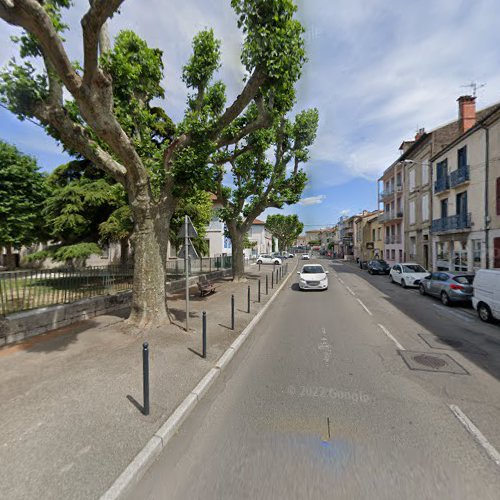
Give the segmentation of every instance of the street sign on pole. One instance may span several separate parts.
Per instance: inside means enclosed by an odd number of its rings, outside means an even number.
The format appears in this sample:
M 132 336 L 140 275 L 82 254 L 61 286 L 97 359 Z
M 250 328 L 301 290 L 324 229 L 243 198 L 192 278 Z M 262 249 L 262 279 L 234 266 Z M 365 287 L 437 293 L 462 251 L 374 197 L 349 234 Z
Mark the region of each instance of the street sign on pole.
M 186 214 L 185 218 L 185 222 L 181 227 L 179 230 L 178 234 L 178 238 L 197 238 L 198 234 L 196 230 L 189 217 Z
M 192 244 L 192 243 L 189 239 L 187 250 L 188 258 L 193 259 L 199 259 L 199 255 L 197 254 L 196 250 Z M 178 258 L 186 259 L 185 258 L 186 247 L 187 246 L 183 245 L 180 250 L 178 254 Z

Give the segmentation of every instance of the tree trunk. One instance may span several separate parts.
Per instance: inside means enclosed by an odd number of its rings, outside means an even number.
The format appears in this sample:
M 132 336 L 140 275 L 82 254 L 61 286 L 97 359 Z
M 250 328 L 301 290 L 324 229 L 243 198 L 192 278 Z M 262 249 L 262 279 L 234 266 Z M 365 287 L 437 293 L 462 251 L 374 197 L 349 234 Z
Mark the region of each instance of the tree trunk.
M 129 321 L 139 327 L 162 323 L 168 320 L 168 312 L 166 302 L 166 269 L 169 227 L 171 217 L 163 210 L 149 202 L 142 202 L 140 207 L 132 203 L 135 225 L 133 238 L 134 242 L 134 272 L 132 308 Z
M 228 227 L 231 239 L 232 245 L 232 262 L 233 280 L 238 282 L 246 280 L 245 274 L 244 255 L 244 235 L 246 231 L 244 232 L 240 229 L 234 226 L 232 227 Z

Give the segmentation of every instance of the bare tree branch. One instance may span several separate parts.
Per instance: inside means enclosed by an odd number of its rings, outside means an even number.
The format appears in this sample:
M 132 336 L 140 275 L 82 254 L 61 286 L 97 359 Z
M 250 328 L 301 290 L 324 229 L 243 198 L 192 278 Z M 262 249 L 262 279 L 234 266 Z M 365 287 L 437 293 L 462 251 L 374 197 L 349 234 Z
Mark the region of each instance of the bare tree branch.
M 40 3 L 36 0 L 0 0 L 0 17 L 9 23 L 23 28 L 36 37 L 42 48 L 43 52 L 50 61 L 55 71 L 69 91 L 74 95 L 79 91 L 81 83 L 81 77 L 75 72 L 64 48 L 61 40 L 50 18 Z
M 125 0 L 90 0 L 90 7 L 86 14 L 82 17 L 81 23 L 83 31 L 84 51 L 84 81 L 87 85 L 92 81 L 96 74 L 98 68 L 99 42 L 102 27 L 109 18 L 113 15 L 123 2 Z
M 123 185 L 125 185 L 127 170 L 122 165 L 115 161 L 111 155 L 105 151 L 94 141 L 88 135 L 83 126 L 73 121 L 62 107 L 38 102 L 32 107 L 33 115 L 43 123 L 52 127 L 57 130 L 64 144 L 69 146 L 102 169 Z

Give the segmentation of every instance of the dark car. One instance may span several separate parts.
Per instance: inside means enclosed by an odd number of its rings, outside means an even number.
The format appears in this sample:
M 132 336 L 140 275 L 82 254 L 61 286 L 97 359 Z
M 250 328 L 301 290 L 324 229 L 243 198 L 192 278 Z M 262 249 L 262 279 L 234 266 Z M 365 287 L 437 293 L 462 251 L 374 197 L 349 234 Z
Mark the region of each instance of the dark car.
M 434 272 L 422 279 L 419 285 L 419 290 L 422 295 L 431 295 L 440 298 L 444 305 L 449 305 L 454 302 L 460 302 L 471 301 L 473 293 L 473 286 L 474 274 L 459 272 L 448 272 L 441 271 Z
M 381 259 L 376 259 L 378 260 L 370 260 L 367 265 L 367 267 L 369 274 L 389 274 L 390 269 L 390 265 L 385 261 Z

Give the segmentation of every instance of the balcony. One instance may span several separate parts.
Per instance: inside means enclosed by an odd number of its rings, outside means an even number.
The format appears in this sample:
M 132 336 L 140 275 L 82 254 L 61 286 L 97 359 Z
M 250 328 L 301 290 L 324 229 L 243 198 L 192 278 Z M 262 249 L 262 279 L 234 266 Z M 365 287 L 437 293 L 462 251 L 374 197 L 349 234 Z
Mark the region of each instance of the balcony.
M 394 192 L 394 188 L 389 188 L 389 189 L 385 191 L 381 191 L 379 194 L 379 201 L 381 201 L 386 198 L 394 195 L 395 191 Z
M 470 170 L 468 165 L 465 165 L 450 173 L 450 186 L 452 188 L 469 181 L 470 179 Z
M 402 240 L 401 236 L 399 235 L 390 235 L 385 237 L 384 242 L 386 244 L 401 244 Z
M 434 193 L 437 193 L 449 190 L 450 186 L 450 177 L 451 176 L 447 175 L 445 176 L 437 179 L 434 184 Z
M 460 214 L 442 218 L 433 220 L 432 223 L 431 232 L 436 233 L 467 230 L 471 228 L 471 214 L 470 213 L 466 214 Z
M 379 215 L 378 218 L 378 222 L 383 222 L 381 223 L 388 222 L 394 220 L 401 219 L 403 216 L 403 212 L 400 210 L 396 211 L 393 211 L 385 212 Z

